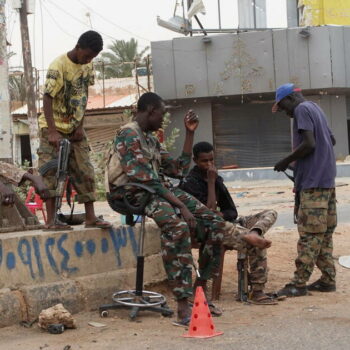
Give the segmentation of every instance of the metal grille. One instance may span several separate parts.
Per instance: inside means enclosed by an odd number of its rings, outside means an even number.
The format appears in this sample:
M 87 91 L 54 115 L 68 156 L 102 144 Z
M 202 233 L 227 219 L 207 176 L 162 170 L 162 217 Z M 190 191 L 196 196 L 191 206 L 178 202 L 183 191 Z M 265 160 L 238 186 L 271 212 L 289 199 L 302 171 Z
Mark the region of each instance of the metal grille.
M 91 148 L 94 152 L 103 152 L 107 149 L 107 145 L 114 140 L 116 134 L 117 128 L 111 128 L 107 129 L 99 128 L 98 129 L 94 129 L 86 130 L 86 132 L 89 142 L 89 144 Z
M 273 115 L 271 112 L 271 103 L 261 103 L 255 104 L 251 104 L 217 104 L 213 105 L 213 124 L 216 164 L 219 168 L 225 166 L 236 164 L 240 167 L 263 167 L 272 166 L 279 160 L 291 151 L 290 132 L 290 120 L 284 115 L 280 113 Z

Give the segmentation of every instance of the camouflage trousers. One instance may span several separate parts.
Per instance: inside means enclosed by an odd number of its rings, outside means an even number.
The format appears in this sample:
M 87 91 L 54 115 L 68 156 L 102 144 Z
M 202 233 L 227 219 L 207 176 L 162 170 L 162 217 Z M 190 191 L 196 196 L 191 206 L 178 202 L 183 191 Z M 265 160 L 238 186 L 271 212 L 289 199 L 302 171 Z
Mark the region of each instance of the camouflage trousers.
M 77 199 L 79 203 L 95 201 L 95 188 L 94 169 L 89 159 L 89 155 L 90 149 L 86 137 L 81 141 L 71 143 L 71 148 L 68 165 L 69 174 L 73 185 L 78 194 Z M 48 128 L 44 128 L 40 130 L 40 145 L 38 150 L 39 164 L 39 168 L 49 161 L 57 157 L 57 151 L 54 146 L 48 142 Z M 44 176 L 44 181 L 50 192 L 50 197 L 54 198 L 56 194 L 55 189 L 56 178 L 55 180 L 56 170 L 51 170 Z M 61 134 L 61 136 L 65 138 L 69 138 L 70 134 Z
M 167 201 L 159 196 L 155 195 L 145 209 L 146 214 L 154 220 L 161 230 L 161 252 L 166 273 L 174 295 L 177 300 L 192 296 L 192 273 L 193 259 L 191 251 L 191 235 L 187 223 L 180 217 L 176 213 L 173 206 Z M 186 205 L 190 212 L 194 215 L 198 222 L 195 234 L 195 238 L 201 245 L 199 261 L 199 273 L 201 279 L 206 280 L 218 275 L 220 263 L 220 254 L 225 224 L 224 220 L 206 207 L 191 195 L 177 188 L 172 190 L 173 194 Z
M 267 281 L 268 272 L 267 265 L 267 256 L 266 249 L 261 249 L 257 247 L 253 247 L 244 240 L 243 241 L 243 236 L 247 234 L 252 230 L 256 229 L 261 231 L 262 236 L 270 229 L 277 219 L 277 212 L 274 210 L 264 210 L 256 214 L 245 216 L 240 216 L 238 219 L 239 224 L 228 222 L 226 222 L 226 230 L 223 241 L 224 246 L 229 249 L 233 249 L 243 253 L 248 257 L 249 269 L 249 280 L 252 286 L 252 289 L 256 291 L 264 289 L 265 284 Z
M 323 189 L 317 188 L 304 190 L 300 192 L 300 204 L 297 217 L 299 236 L 299 240 L 297 246 L 298 255 L 295 261 L 296 269 L 292 282 L 298 286 L 305 286 L 313 271 L 315 264 L 320 270 L 322 274 L 321 281 L 327 284 L 334 285 L 335 283 L 336 271 L 332 255 L 333 249 L 333 233 L 337 224 L 336 199 L 336 193 L 334 188 L 328 189 Z

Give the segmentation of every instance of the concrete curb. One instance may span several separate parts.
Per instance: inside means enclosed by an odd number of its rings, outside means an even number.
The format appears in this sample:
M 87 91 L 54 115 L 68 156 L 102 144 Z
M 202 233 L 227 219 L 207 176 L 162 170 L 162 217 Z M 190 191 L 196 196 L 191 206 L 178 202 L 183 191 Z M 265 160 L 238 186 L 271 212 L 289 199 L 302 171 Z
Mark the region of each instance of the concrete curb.
M 119 226 L 109 231 L 105 230 L 77 228 L 71 233 L 32 231 L 8 233 L 0 236 L 0 275 L 4 276 L 0 279 L 0 327 L 16 324 L 22 321 L 32 321 L 36 319 L 41 311 L 58 303 L 62 303 L 71 313 L 97 309 L 99 305 L 112 302 L 111 296 L 115 291 L 135 288 L 136 268 L 135 252 L 138 248 L 139 227 L 132 228 Z M 144 285 L 165 281 L 166 277 L 160 252 L 160 236 L 158 227 L 153 223 L 147 223 L 146 228 Z
M 219 173 L 223 178 L 225 182 L 240 181 L 246 181 L 269 180 L 283 180 L 287 179 L 284 173 L 274 171 L 272 167 L 262 167 L 260 168 L 244 168 L 240 169 L 220 170 Z M 350 163 L 337 163 L 337 177 L 350 177 Z

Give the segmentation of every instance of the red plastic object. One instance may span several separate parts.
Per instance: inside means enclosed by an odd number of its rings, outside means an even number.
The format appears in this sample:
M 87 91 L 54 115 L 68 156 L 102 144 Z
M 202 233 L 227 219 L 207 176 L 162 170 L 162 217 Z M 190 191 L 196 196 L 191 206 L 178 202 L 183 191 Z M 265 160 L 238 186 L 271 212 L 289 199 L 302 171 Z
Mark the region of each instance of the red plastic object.
M 39 195 L 35 193 L 35 191 L 34 187 L 30 187 L 25 201 L 25 205 L 28 209 L 29 211 L 35 215 L 37 210 L 42 211 L 43 217 L 45 223 L 46 225 L 47 221 L 45 210 L 43 204 L 43 202 Z M 34 193 L 34 198 L 32 198 L 33 196 Z
M 236 164 L 231 164 L 233 165 L 229 165 L 223 166 L 219 169 L 224 169 L 222 170 L 229 169 L 236 169 L 240 167 Z
M 216 332 L 206 298 L 203 291 L 203 287 L 197 287 L 193 306 L 192 311 L 191 319 L 189 328 L 188 333 L 184 334 L 183 337 L 198 338 L 208 338 L 224 334 L 221 332 Z

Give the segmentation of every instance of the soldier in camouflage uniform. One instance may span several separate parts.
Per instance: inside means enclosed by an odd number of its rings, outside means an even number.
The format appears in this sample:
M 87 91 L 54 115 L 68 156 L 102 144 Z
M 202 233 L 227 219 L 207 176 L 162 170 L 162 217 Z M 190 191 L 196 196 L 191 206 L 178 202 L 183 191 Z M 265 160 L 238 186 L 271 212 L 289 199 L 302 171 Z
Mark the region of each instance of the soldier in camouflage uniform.
M 99 33 L 90 30 L 81 35 L 75 47 L 70 51 L 56 58 L 50 65 L 47 73 L 44 91 L 43 102 L 44 113 L 38 119 L 40 131 L 40 145 L 38 150 L 39 162 L 40 167 L 57 156 L 60 140 L 66 137 L 71 143 L 71 150 L 68 163 L 68 169 L 71 181 L 78 194 L 77 199 L 79 203 L 84 203 L 86 215 L 85 227 L 109 228 L 111 224 L 96 216 L 94 211 L 95 191 L 94 169 L 89 158 L 89 146 L 83 125 L 84 115 L 87 103 L 89 86 L 94 84 L 94 73 L 91 61 L 103 49 L 103 40 Z M 50 198 L 46 201 L 48 228 L 53 230 L 70 229 L 65 223 L 54 224 L 56 187 L 55 170 L 49 170 L 43 178 L 50 191 Z
M 199 273 L 203 281 L 212 277 L 217 273 L 220 262 L 220 248 L 223 237 L 225 224 L 223 220 L 190 195 L 179 189 L 169 189 L 164 181 L 159 177 L 160 173 L 172 177 L 182 177 L 188 170 L 190 163 L 194 132 L 198 125 L 198 118 L 191 109 L 185 116 L 186 135 L 182 155 L 175 161 L 161 146 L 159 142 L 152 133 L 161 128 L 166 110 L 163 100 L 157 95 L 153 93 L 145 93 L 139 98 L 136 115 L 133 122 L 126 125 L 118 132 L 115 141 L 115 145 L 123 172 L 120 176 L 127 175 L 127 181 L 138 182 L 149 186 L 154 189 L 156 193 L 146 207 L 146 214 L 153 219 L 161 229 L 161 248 L 165 269 L 174 295 L 178 303 L 178 321 L 182 326 L 189 323 L 191 310 L 187 299 L 192 296 L 192 271 L 191 236 L 195 236 L 197 231 L 201 234 L 194 238 L 203 242 L 203 255 L 199 262 Z M 133 199 L 137 198 L 136 193 L 132 193 Z M 201 230 L 195 230 L 196 226 L 201 226 Z M 181 215 L 177 215 L 179 210 Z
M 297 223 L 300 236 L 297 247 L 298 255 L 295 261 L 296 269 L 292 281 L 279 291 L 279 295 L 294 296 L 306 295 L 308 290 L 324 292 L 331 292 L 336 290 L 336 271 L 332 255 L 333 249 L 333 233 L 337 224 L 335 185 L 336 165 L 334 151 L 335 139 L 328 126 L 326 116 L 320 107 L 316 104 L 303 98 L 300 89 L 296 89 L 293 84 L 286 84 L 279 87 L 276 92 L 276 101 L 272 111 L 282 110 L 293 119 L 293 147 L 294 151 L 275 165 L 275 171 L 284 171 L 290 163 L 295 161 L 294 170 L 295 188 L 299 198 L 297 212 Z M 321 278 L 310 285 L 306 285 L 313 271 L 315 264 L 322 272 Z
M 276 211 L 272 210 L 265 210 L 254 215 L 244 216 L 237 217 L 238 215 L 235 205 L 222 179 L 218 174 L 214 164 L 214 157 L 213 146 L 207 142 L 199 142 L 193 148 L 193 159 L 196 165 L 190 172 L 181 184 L 181 188 L 185 191 L 191 194 L 212 210 L 219 210 L 221 215 L 226 221 L 226 228 L 223 241 L 225 248 L 238 250 L 248 256 L 250 269 L 249 278 L 252 288 L 252 292 L 250 296 L 250 302 L 257 304 L 272 305 L 277 303 L 271 297 L 264 293 L 264 287 L 267 281 L 267 266 L 266 249 L 270 247 L 271 241 L 264 238 L 264 234 L 268 231 L 275 222 L 277 217 Z
M 45 200 L 49 197 L 49 192 L 41 177 L 32 174 L 23 170 L 12 164 L 0 162 L 0 184 L 1 204 L 6 205 L 13 205 L 15 201 L 15 194 L 13 190 L 8 186 L 4 185 L 4 183 L 9 183 L 18 186 L 27 180 L 31 182 L 35 188 L 36 192 L 40 195 L 41 198 Z

